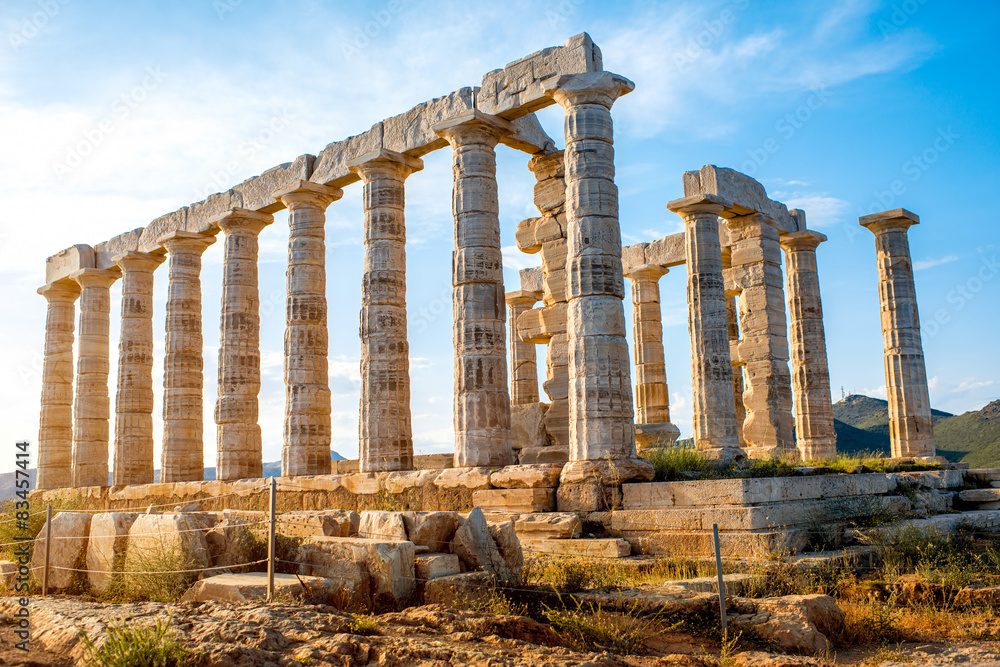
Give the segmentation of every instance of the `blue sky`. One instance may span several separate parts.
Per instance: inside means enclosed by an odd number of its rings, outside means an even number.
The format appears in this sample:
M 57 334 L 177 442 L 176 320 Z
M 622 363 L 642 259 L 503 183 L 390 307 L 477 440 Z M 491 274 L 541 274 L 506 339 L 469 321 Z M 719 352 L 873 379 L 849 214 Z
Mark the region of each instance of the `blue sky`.
M 806 210 L 809 226 L 830 236 L 819 256 L 833 390 L 885 396 L 873 237 L 856 223 L 860 214 L 902 206 L 921 215 L 910 234 L 933 405 L 955 413 L 975 409 L 1000 396 L 1000 363 L 996 354 L 1000 278 L 994 205 L 1000 171 L 997 75 L 991 53 L 1000 10 L 986 1 L 955 6 L 936 1 L 596 3 L 573 0 L 499 3 L 417 2 L 330 3 L 289 0 L 264 6 L 236 0 L 154 3 L 14 0 L 0 6 L 0 289 L 7 314 L 0 326 L 0 439 L 36 441 L 46 301 L 34 292 L 44 281 L 44 258 L 74 243 L 98 243 L 302 154 L 311 153 L 425 100 L 477 83 L 485 72 L 586 30 L 602 49 L 606 69 L 633 79 L 637 88 L 613 107 L 624 243 L 647 241 L 682 229 L 664 204 L 681 195 L 681 174 L 709 163 L 744 170 L 762 182 L 772 197 Z M 418 453 L 451 451 L 452 375 L 450 269 L 452 242 L 450 154 L 445 150 L 425 156 L 426 169 L 407 180 L 408 284 L 415 447 Z M 362 254 L 360 187 L 354 186 L 328 210 L 328 262 L 335 450 L 357 456 L 360 277 Z M 286 216 L 280 213 L 261 237 L 262 345 L 264 382 L 260 405 L 266 460 L 279 459 L 284 394 L 281 382 Z M 685 436 L 690 435 L 690 385 L 683 268 L 661 278 L 666 356 L 673 416 Z M 516 222 L 534 214 L 526 155 L 501 147 L 498 159 L 507 290 L 516 289 L 516 270 L 540 261 L 513 248 Z M 216 243 L 205 255 L 206 459 L 214 462 L 214 404 L 222 246 Z M 162 381 L 163 320 L 166 282 L 163 268 L 155 284 L 155 385 Z M 538 115 L 551 136 L 562 145 L 561 110 L 551 107 Z M 116 350 L 120 293 L 113 296 L 112 345 Z M 159 391 L 154 416 L 159 437 Z

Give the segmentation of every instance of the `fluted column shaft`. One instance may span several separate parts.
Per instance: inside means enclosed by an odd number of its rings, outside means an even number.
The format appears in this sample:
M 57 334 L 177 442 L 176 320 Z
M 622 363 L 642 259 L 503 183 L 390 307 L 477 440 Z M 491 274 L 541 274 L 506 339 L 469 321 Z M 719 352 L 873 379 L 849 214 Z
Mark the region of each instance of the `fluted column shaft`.
M 788 291 L 789 335 L 792 386 L 794 395 L 796 444 L 803 460 L 830 458 L 836 456 L 836 441 L 821 298 L 816 259 L 816 247 L 826 239 L 826 235 L 811 231 L 798 231 L 781 236 L 781 244 L 785 254 Z
M 362 377 L 359 432 L 360 468 L 361 472 L 411 470 L 413 466 L 413 452 L 406 310 L 405 209 L 404 181 L 408 175 L 422 168 L 421 160 L 384 150 L 363 155 L 350 163 L 351 169 L 363 180 L 364 231 L 365 252 L 360 333 L 362 344 L 361 373 Z
M 220 349 L 219 354 L 219 385 L 215 416 L 217 427 L 217 480 L 257 478 L 262 477 L 262 443 L 259 423 L 260 359 L 259 339 L 260 329 L 258 271 L 258 235 L 274 218 L 270 215 L 244 209 L 234 209 L 213 220 L 225 235 Z
M 726 207 L 711 196 L 696 195 L 671 202 L 667 208 L 681 214 L 684 220 L 687 275 L 688 320 L 691 345 L 694 444 L 697 448 L 708 452 L 710 456 L 725 459 L 741 456 L 737 431 L 729 341 L 729 334 L 718 217 Z
M 511 405 L 535 404 L 539 402 L 539 393 L 535 344 L 522 341 L 517 331 L 517 319 L 520 314 L 529 310 L 542 298 L 541 292 L 522 291 L 508 292 L 505 296 L 506 303 L 509 308 L 509 322 L 512 376 L 511 389 Z
M 455 395 L 454 399 L 455 467 L 500 466 L 514 463 L 510 440 L 511 402 L 507 384 L 506 321 L 497 187 L 495 146 L 505 134 L 513 133 L 513 128 L 507 121 L 474 111 L 435 125 L 433 130 L 449 142 L 453 150 L 453 212 L 455 224 L 455 249 L 453 255 L 453 326 Z
M 928 457 L 936 454 L 928 386 L 922 345 L 911 258 L 908 244 L 907 231 L 910 226 L 919 223 L 919 218 L 904 208 L 863 217 L 859 222 L 875 234 L 886 382 L 890 423 L 891 448 L 893 457 Z
M 632 288 L 634 349 L 636 374 L 635 393 L 636 423 L 641 424 L 666 423 L 670 421 L 668 388 L 666 378 L 662 332 L 662 319 L 660 305 L 659 278 L 669 271 L 660 265 L 644 265 L 627 272 Z
M 202 254 L 216 240 L 212 237 L 180 230 L 159 241 L 169 253 L 169 280 L 166 315 L 163 409 L 164 424 L 160 482 L 201 481 L 204 477 L 203 410 L 203 347 L 201 279 Z
M 618 216 L 618 191 L 614 181 L 613 125 L 610 109 L 616 98 L 634 89 L 631 81 L 606 72 L 560 77 L 548 92 L 564 109 L 567 240 L 567 329 L 569 353 L 569 456 L 570 462 L 636 458 L 630 365 L 623 305 L 624 291 L 621 256 L 621 237 Z
M 110 286 L 120 277 L 120 273 L 112 270 L 82 269 L 69 276 L 81 286 L 76 396 L 73 411 L 74 419 L 73 442 L 73 487 L 107 486 L 109 481 L 110 402 L 109 385 L 109 368 Z
M 331 427 L 331 392 L 329 387 L 328 356 L 329 339 L 326 288 L 325 209 L 343 195 L 341 190 L 299 180 L 294 186 L 273 195 L 289 208 L 289 237 L 284 351 L 285 409 L 283 435 L 282 476 L 329 474 L 330 469 Z
M 48 303 L 42 376 L 41 409 L 39 427 L 36 489 L 66 488 L 72 486 L 73 404 L 73 349 L 75 325 L 75 303 L 81 294 L 80 286 L 75 282 L 64 280 L 39 288 L 38 293 L 45 297 Z
M 724 246 L 722 250 L 722 261 L 725 289 L 727 315 L 733 383 L 733 394 L 736 411 L 737 434 L 740 447 L 744 446 L 742 429 L 746 416 L 746 412 L 743 401 L 744 384 L 743 379 L 743 363 L 739 360 L 738 345 L 740 337 L 739 322 L 739 316 L 736 301 L 740 291 L 732 282 L 731 259 L 732 250 L 730 246 Z

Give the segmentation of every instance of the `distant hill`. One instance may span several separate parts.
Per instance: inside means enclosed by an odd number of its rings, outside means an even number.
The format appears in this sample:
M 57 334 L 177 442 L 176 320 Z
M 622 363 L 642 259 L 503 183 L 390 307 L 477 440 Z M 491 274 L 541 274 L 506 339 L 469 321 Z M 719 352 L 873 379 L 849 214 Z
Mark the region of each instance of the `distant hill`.
M 980 410 L 967 412 L 935 424 L 935 438 L 939 451 L 943 449 L 961 456 L 960 460 L 967 462 L 974 468 L 983 468 L 1000 467 L 1000 400 L 995 400 Z
M 839 452 L 848 453 L 870 452 L 890 455 L 890 439 L 888 405 L 887 401 L 862 395 L 853 394 L 833 404 L 835 432 L 837 436 L 837 447 Z M 942 420 L 955 416 L 949 413 L 932 409 L 932 416 L 935 426 Z

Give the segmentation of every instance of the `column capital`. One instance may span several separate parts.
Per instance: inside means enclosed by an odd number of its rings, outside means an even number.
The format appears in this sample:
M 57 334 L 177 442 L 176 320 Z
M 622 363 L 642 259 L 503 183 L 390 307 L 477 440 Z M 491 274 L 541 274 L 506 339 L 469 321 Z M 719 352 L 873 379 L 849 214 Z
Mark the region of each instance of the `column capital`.
M 657 281 L 661 277 L 669 272 L 668 268 L 657 264 L 644 264 L 624 269 L 624 275 L 632 281 L 647 280 Z
M 543 298 L 543 292 L 539 291 L 519 290 L 505 293 L 505 304 L 512 306 L 523 306 L 529 308 Z
M 45 297 L 49 302 L 60 301 L 64 301 L 73 302 L 80 296 L 81 288 L 79 284 L 73 280 L 69 279 L 61 279 L 45 285 L 37 289 L 37 293 Z
M 517 133 L 513 124 L 502 118 L 486 114 L 474 109 L 434 124 L 431 129 L 440 137 L 448 141 L 452 148 L 473 144 L 482 144 L 494 147 L 505 136 Z
M 344 191 L 338 188 L 302 180 L 298 180 L 272 193 L 272 197 L 289 208 L 300 205 L 313 206 L 325 210 L 332 202 L 341 199 Z
M 152 273 L 166 258 L 164 254 L 157 254 L 134 251 L 129 251 L 113 257 L 113 262 L 125 272 L 139 272 Z
M 206 248 L 216 242 L 215 236 L 180 230 L 176 230 L 158 238 L 157 243 L 165 248 L 171 254 L 195 254 L 199 255 L 203 253 Z
M 860 225 L 867 228 L 873 233 L 877 235 L 890 231 L 905 231 L 911 226 L 919 223 L 919 216 L 905 209 L 900 208 L 860 217 L 859 222 Z
M 78 283 L 81 288 L 96 287 L 102 287 L 109 288 L 117 280 L 122 276 L 121 270 L 116 267 L 113 269 L 99 269 L 89 268 L 81 269 L 71 273 L 68 277 Z
M 423 169 L 423 161 L 417 158 L 386 149 L 381 149 L 365 153 L 347 162 L 346 165 L 350 171 L 358 175 L 364 180 L 368 174 L 381 170 L 391 170 L 398 171 L 404 178 L 413 173 Z
M 827 241 L 827 236 L 821 233 L 811 230 L 804 230 L 780 235 L 779 241 L 783 249 L 787 252 L 805 250 L 815 251 L 816 247 L 821 243 Z
M 668 210 L 684 216 L 703 214 L 710 214 L 719 216 L 725 211 L 732 208 L 733 204 L 728 200 L 722 198 L 715 195 L 705 194 L 693 195 L 670 201 L 667 205 Z
M 580 104 L 599 104 L 609 109 L 618 98 L 634 90 L 635 84 L 625 77 L 609 72 L 604 71 L 564 75 L 560 76 L 554 80 L 547 80 L 543 85 L 545 94 L 565 109 Z
M 259 234 L 267 225 L 273 223 L 273 215 L 243 208 L 234 208 L 211 218 L 208 223 L 218 227 L 226 234 L 236 231 L 247 231 L 255 235 Z

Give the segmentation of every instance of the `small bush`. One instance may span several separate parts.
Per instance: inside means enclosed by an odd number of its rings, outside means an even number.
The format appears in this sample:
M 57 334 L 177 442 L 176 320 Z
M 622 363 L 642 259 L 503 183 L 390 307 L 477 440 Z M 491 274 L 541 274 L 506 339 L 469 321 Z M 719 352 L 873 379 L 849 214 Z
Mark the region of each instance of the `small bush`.
M 354 614 L 351 622 L 349 623 L 348 628 L 351 634 L 365 636 L 379 635 L 381 632 L 376 617 L 369 614 Z
M 157 620 L 155 626 L 139 625 L 126 627 L 124 620 L 107 625 L 107 640 L 99 650 L 83 630 L 79 632 L 85 648 L 84 653 L 85 664 L 97 667 L 184 667 L 197 664 L 193 653 L 180 644 L 171 630 L 169 621 Z
M 501 616 L 523 616 L 528 614 L 528 604 L 514 601 L 501 587 L 496 589 L 490 589 L 483 594 L 464 596 L 456 601 L 456 606 L 460 608 L 483 613 Z
M 646 452 L 642 455 L 654 466 L 656 481 L 671 481 L 689 479 L 682 473 L 689 472 L 703 473 L 707 476 L 713 474 L 715 470 L 711 463 L 703 453 L 691 447 L 680 445 L 671 445 L 669 446 L 657 447 Z
M 662 629 L 662 624 L 657 616 L 645 617 L 631 614 L 607 611 L 598 606 L 582 604 L 574 598 L 575 608 L 560 609 L 544 608 L 543 615 L 546 621 L 550 623 L 559 635 L 563 638 L 575 649 L 582 652 L 603 651 L 627 655 L 642 653 L 646 643 L 653 635 L 669 632 L 677 628 L 683 621 Z

